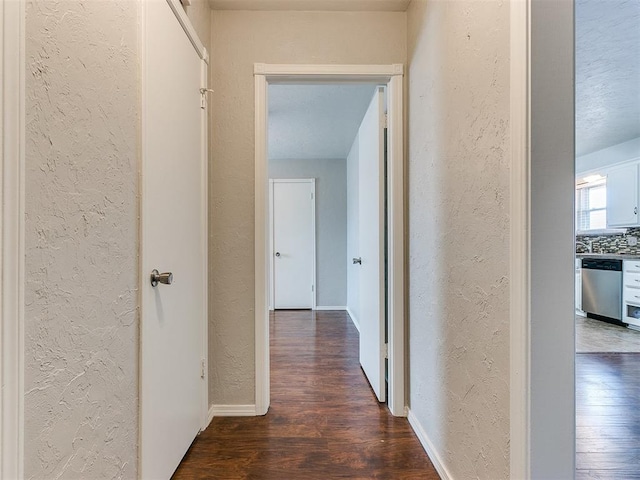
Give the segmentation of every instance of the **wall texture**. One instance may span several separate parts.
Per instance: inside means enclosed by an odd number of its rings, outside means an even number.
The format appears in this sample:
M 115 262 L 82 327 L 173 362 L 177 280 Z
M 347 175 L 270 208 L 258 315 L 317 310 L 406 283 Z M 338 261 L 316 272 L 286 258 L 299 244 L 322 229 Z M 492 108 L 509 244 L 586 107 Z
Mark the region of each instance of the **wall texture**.
M 408 9 L 409 101 L 409 200 L 409 407 L 453 478 L 506 479 L 509 475 L 509 294 L 508 290 L 509 188 L 508 146 L 509 94 L 509 10 L 507 2 L 447 1 L 414 0 Z
M 347 159 L 347 184 L 348 184 L 347 197 L 347 306 L 354 322 L 359 326 L 360 307 L 359 284 L 360 270 L 360 266 L 352 264 L 352 259 L 360 256 L 359 239 L 359 135 L 356 135 Z
M 129 0 L 95 1 L 59 0 L 39 1 L 27 1 L 26 30 L 26 171 L 25 412 L 25 477 L 36 479 L 67 478 L 137 478 L 138 414 L 138 222 L 139 84 L 138 3 Z M 210 41 L 210 18 L 207 1 L 197 1 L 188 13 L 206 46 Z
M 255 403 L 254 386 L 254 94 L 253 62 L 274 63 L 314 63 L 377 64 L 404 63 L 406 59 L 406 13 L 324 12 L 283 12 L 212 11 L 212 66 L 213 110 L 217 121 L 212 125 L 213 145 L 210 216 L 211 233 L 209 254 L 210 264 L 210 401 L 216 404 L 251 404 Z
M 317 306 L 345 306 L 347 295 L 346 261 L 347 217 L 347 198 L 346 161 L 338 159 L 324 159 L 320 160 L 269 160 L 269 178 L 316 178 L 316 270 Z
M 138 160 L 138 6 L 131 1 L 87 2 L 53 0 L 45 2 L 28 2 L 26 21 L 26 210 L 25 377 L 25 477 L 37 479 L 66 478 L 135 478 L 137 469 L 138 375 Z

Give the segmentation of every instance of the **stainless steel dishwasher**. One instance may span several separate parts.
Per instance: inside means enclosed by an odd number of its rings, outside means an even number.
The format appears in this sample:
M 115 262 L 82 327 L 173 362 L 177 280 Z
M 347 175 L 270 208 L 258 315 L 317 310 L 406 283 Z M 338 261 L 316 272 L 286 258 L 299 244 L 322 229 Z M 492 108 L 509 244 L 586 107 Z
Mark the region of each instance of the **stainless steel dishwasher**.
M 622 288 L 623 284 L 622 265 L 622 259 L 604 259 L 582 258 L 582 309 L 589 317 L 607 321 L 614 320 L 618 323 L 622 321 Z

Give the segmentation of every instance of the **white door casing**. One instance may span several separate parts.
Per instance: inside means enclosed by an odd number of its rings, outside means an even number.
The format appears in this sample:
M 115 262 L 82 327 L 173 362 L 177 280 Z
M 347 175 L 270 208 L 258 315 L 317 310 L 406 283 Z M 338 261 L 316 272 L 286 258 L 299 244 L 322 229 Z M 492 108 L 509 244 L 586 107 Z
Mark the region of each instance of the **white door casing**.
M 360 284 L 360 350 L 359 355 L 360 363 L 375 394 L 380 402 L 385 402 L 385 360 L 384 355 L 385 333 L 385 286 L 384 217 L 385 213 L 384 198 L 384 121 L 385 109 L 383 88 L 378 86 L 360 126 L 358 137 L 359 145 L 359 255 L 361 260 L 359 286 Z
M 24 119 L 25 79 L 25 2 L 21 0 L 0 2 L 0 141 L 1 189 L 2 207 L 0 211 L 1 248 L 0 339 L 0 478 L 23 478 L 24 438 L 24 235 L 25 202 L 24 169 L 25 124 Z
M 315 179 L 275 179 L 270 182 L 272 200 L 270 213 L 272 229 L 272 265 L 273 305 L 275 309 L 315 309 Z
M 387 184 L 388 206 L 388 299 L 387 306 L 389 326 L 389 388 L 388 401 L 389 409 L 394 416 L 407 416 L 405 397 L 405 345 L 404 264 L 405 260 L 404 239 L 404 161 L 403 84 L 404 68 L 403 64 L 383 65 L 296 65 L 255 63 L 254 67 L 255 89 L 255 301 L 255 410 L 257 415 L 263 415 L 268 411 L 270 400 L 269 363 L 269 265 L 271 253 L 269 246 L 267 151 L 267 107 L 268 85 L 280 83 L 344 83 L 353 81 L 388 85 L 388 169 Z
M 143 3 L 142 62 L 142 150 L 141 223 L 141 350 L 140 403 L 140 478 L 170 478 L 204 422 L 206 403 L 202 401 L 206 393 L 206 334 L 207 293 L 206 270 L 206 114 L 200 89 L 206 87 L 206 50 L 197 46 L 198 41 L 185 25 L 189 25 L 181 6 L 173 0 Z M 153 269 L 174 274 L 173 284 L 151 286 L 150 275 Z

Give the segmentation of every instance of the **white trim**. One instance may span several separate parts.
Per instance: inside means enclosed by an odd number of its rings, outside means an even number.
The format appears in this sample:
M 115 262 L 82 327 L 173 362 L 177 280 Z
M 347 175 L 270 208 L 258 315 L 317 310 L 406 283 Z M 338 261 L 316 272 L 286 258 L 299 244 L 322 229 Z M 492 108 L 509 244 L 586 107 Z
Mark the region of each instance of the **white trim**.
M 180 2 L 180 0 L 167 0 L 168 3 L 193 46 L 202 60 L 204 60 L 208 65 L 209 61 L 209 56 L 207 51 L 202 42 L 199 38 L 190 20 Z
M 268 229 L 267 203 L 268 201 L 267 186 L 267 99 L 268 91 L 266 77 L 258 74 L 255 78 L 255 180 L 254 184 L 255 192 L 255 223 L 254 227 L 255 237 L 255 406 L 257 414 L 262 415 L 266 414 L 269 408 L 270 398 L 269 329 L 269 323 L 268 302 L 266 289 L 268 284 L 268 262 L 269 248 L 266 236 Z
M 201 236 L 203 242 L 202 249 L 202 256 L 204 264 L 208 266 L 208 182 L 208 154 L 209 150 L 208 137 L 208 102 L 204 102 L 205 108 L 201 109 L 201 134 L 202 138 L 201 157 L 201 200 L 202 216 L 201 223 L 202 227 Z M 203 296 L 204 300 L 203 305 L 205 316 L 202 326 L 202 357 L 204 364 L 204 376 L 203 381 L 201 406 L 202 416 L 202 429 L 204 429 L 209 425 L 208 416 L 208 364 L 209 360 L 208 349 L 208 331 L 209 313 L 208 290 L 208 267 L 203 270 L 202 286 L 204 294 Z M 201 63 L 201 87 L 206 88 L 208 81 L 208 66 L 204 58 Z
M 269 405 L 269 355 L 267 275 L 268 261 L 268 247 L 266 239 L 268 230 L 267 159 L 267 83 L 281 83 L 291 81 L 298 83 L 318 81 L 348 82 L 352 80 L 387 84 L 389 103 L 389 206 L 389 291 L 395 299 L 390 298 L 388 306 L 390 338 L 389 347 L 389 409 L 394 416 L 406 415 L 404 335 L 404 266 L 405 262 L 404 233 L 404 180 L 403 65 L 270 65 L 256 63 L 254 67 L 255 87 L 255 273 L 255 336 L 256 407 L 259 413 L 266 413 Z
M 388 91 L 388 155 L 387 178 L 388 218 L 388 300 L 387 307 L 389 322 L 388 334 L 389 354 L 389 377 L 388 403 L 391 413 L 395 416 L 404 416 L 406 403 L 405 394 L 405 330 L 404 326 L 405 310 L 404 277 L 405 273 L 404 224 L 404 171 L 403 150 L 404 142 L 403 109 L 403 76 L 393 76 L 390 80 Z M 393 321 L 393 319 L 402 319 L 402 321 Z
M 0 340 L 1 360 L 0 381 L 0 478 L 22 478 L 24 462 L 24 294 L 25 287 L 24 264 L 25 172 L 25 109 L 24 105 L 25 93 L 25 4 L 23 0 L 0 3 L 0 6 L 0 100 L 0 122 L 1 142 L 0 159 L 2 166 L 2 208 L 0 218 L 2 235 L 1 276 L 1 311 Z
M 212 420 L 214 416 L 215 417 L 226 417 L 249 416 L 256 416 L 260 415 L 257 410 L 255 405 L 211 405 L 209 411 L 209 415 Z
M 208 428 L 215 415 L 215 406 L 213 405 L 211 405 L 208 410 L 206 425 L 202 430 L 206 430 L 206 428 Z
M 353 313 L 351 309 L 347 306 L 346 309 L 347 312 L 354 325 L 358 331 L 359 332 L 360 332 L 360 328 L 358 319 L 357 318 Z
M 320 311 L 346 311 L 348 307 L 344 306 L 315 306 L 317 307 L 313 310 Z
M 453 479 L 453 477 L 445 465 L 421 424 L 411 410 L 409 408 L 407 417 L 410 425 L 414 431 L 431 462 L 442 480 L 448 480 Z M 513 478 L 521 478 L 519 477 L 510 477 Z
M 510 172 L 510 319 L 510 478 L 525 479 L 530 477 L 530 321 L 531 316 L 530 299 L 530 235 L 531 231 L 530 208 L 530 74 L 530 0 L 511 1 L 510 14 L 510 139 L 510 154 L 512 161 Z
M 290 77 L 297 79 L 301 76 L 311 77 L 304 80 L 321 78 L 326 79 L 333 79 L 337 81 L 344 82 L 353 79 L 359 79 L 367 81 L 376 81 L 380 80 L 387 82 L 391 76 L 402 76 L 404 72 L 404 66 L 401 64 L 383 65 L 300 65 L 270 64 L 256 63 L 254 66 L 254 75 L 263 75 L 269 77 L 280 77 L 280 80 L 286 80 Z

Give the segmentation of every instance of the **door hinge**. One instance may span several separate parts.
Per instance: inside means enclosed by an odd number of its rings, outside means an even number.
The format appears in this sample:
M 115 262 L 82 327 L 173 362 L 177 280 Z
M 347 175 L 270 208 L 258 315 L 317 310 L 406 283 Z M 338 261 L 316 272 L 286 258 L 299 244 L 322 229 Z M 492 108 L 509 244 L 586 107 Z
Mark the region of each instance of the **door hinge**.
M 383 347 L 383 350 L 384 358 L 387 359 L 389 358 L 388 343 L 385 343 Z
M 205 368 L 206 368 L 205 364 L 205 360 L 203 359 L 201 359 L 201 378 L 204 379 L 205 377 Z
M 200 88 L 201 98 L 201 109 L 206 109 L 207 105 L 206 96 L 207 93 L 213 93 L 214 91 L 213 89 L 205 88 Z
M 314 285 L 311 286 L 311 291 L 314 292 Z

